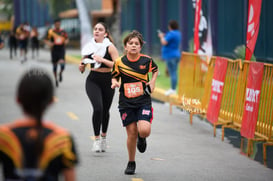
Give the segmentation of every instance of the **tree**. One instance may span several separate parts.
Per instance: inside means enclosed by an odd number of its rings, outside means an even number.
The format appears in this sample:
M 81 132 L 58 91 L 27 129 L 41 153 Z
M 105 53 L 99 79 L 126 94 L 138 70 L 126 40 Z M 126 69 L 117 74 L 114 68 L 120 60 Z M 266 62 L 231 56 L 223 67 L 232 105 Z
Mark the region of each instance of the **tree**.
M 50 13 L 53 18 L 53 19 L 58 18 L 58 14 L 63 11 L 77 7 L 76 6 L 76 4 L 75 0 L 41 0 L 45 3 L 48 3 L 49 7 L 49 9 Z
M 13 14 L 13 0 L 0 0 L 0 14 L 2 14 L 6 16 L 8 20 L 10 20 Z

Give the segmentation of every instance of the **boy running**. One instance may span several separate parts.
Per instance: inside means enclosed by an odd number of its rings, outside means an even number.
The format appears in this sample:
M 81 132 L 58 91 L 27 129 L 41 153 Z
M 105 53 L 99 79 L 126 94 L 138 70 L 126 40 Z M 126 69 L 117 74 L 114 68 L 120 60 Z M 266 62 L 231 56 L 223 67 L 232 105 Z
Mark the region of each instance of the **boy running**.
M 125 174 L 134 174 L 136 166 L 135 160 L 136 146 L 142 154 L 146 149 L 146 137 L 150 136 L 151 128 L 151 123 L 153 116 L 152 104 L 150 95 L 153 91 L 155 87 L 155 84 L 158 73 L 158 68 L 152 58 L 146 55 L 140 53 L 142 47 L 144 43 L 142 35 L 138 31 L 134 31 L 125 37 L 123 42 L 126 53 L 125 55 L 117 59 L 114 65 L 112 73 L 112 89 L 119 87 L 119 109 L 124 128 L 126 126 L 127 136 L 127 145 L 129 160 L 127 167 L 125 170 Z M 148 72 L 152 72 L 152 77 L 150 81 L 149 80 Z

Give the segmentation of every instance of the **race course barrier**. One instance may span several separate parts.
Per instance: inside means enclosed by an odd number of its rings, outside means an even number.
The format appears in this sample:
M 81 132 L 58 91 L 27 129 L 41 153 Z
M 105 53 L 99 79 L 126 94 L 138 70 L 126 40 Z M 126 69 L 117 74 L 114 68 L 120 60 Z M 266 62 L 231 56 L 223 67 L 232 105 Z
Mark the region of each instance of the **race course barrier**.
M 216 134 L 216 127 L 222 125 L 222 140 L 224 140 L 224 133 L 225 128 L 230 128 L 239 131 L 241 135 L 241 151 L 243 147 L 243 140 L 247 138 L 247 155 L 250 156 L 253 151 L 253 141 L 263 141 L 263 155 L 264 165 L 266 165 L 267 156 L 266 153 L 267 146 L 273 146 L 273 65 L 259 62 L 241 61 L 240 59 L 234 60 L 222 57 L 211 57 L 210 61 L 206 55 L 199 55 L 183 52 L 181 57 L 179 77 L 178 88 L 178 94 L 169 96 L 167 100 L 170 104 L 170 114 L 172 106 L 176 106 L 189 112 L 190 116 L 190 124 L 192 124 L 193 115 L 197 114 L 207 119 L 213 126 L 214 137 Z M 207 64 L 207 70 L 201 68 L 205 61 Z
M 178 94 L 169 96 L 170 110 L 171 114 L 172 106 L 176 106 L 188 111 L 190 114 L 190 122 L 192 125 L 192 118 L 193 114 L 205 115 L 205 113 L 210 86 L 210 83 L 213 72 L 213 64 L 210 64 L 212 66 L 205 67 L 203 66 L 208 64 L 208 57 L 205 55 L 200 55 L 184 52 L 183 52 L 181 57 L 180 66 L 178 86 Z
M 248 62 L 244 64 L 249 70 L 248 77 L 248 81 L 245 99 L 245 104 L 241 130 L 242 142 L 244 137 L 248 139 L 247 150 L 247 155 L 250 156 L 253 151 L 253 141 L 263 141 L 263 156 L 265 166 L 266 164 L 266 147 L 271 145 L 273 145 L 273 101 L 272 97 L 273 91 L 273 65 L 255 62 Z
M 216 136 L 216 127 L 220 125 L 226 125 L 230 123 L 234 114 L 234 106 L 238 103 L 236 95 L 237 91 L 238 84 L 243 84 L 243 80 L 239 81 L 239 74 L 241 67 L 241 60 L 234 60 L 226 58 L 220 57 L 212 57 L 212 60 L 216 59 L 215 60 L 219 65 L 215 67 L 213 79 L 211 83 L 212 84 L 211 89 L 210 98 L 207 112 L 206 117 L 213 126 L 213 135 Z

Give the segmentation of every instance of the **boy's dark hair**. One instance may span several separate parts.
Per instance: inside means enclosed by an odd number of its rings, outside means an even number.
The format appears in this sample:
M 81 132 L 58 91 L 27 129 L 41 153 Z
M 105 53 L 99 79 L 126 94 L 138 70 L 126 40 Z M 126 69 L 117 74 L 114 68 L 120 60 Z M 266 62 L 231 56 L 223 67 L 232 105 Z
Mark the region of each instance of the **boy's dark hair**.
M 126 36 L 123 41 L 124 46 L 126 46 L 127 42 L 131 40 L 133 38 L 138 38 L 141 46 L 142 47 L 145 42 L 144 42 L 142 34 L 137 31 L 138 30 L 134 30 Z
M 35 118 L 37 125 L 36 124 L 38 135 L 36 147 L 37 155 L 39 157 L 43 148 L 42 139 L 41 134 L 42 136 L 42 116 L 44 112 L 48 105 L 52 102 L 54 91 L 54 89 L 52 81 L 49 75 L 43 69 L 37 68 L 33 68 L 29 70 L 23 75 L 23 76 L 20 81 L 17 90 L 17 98 L 24 112 L 25 113 Z

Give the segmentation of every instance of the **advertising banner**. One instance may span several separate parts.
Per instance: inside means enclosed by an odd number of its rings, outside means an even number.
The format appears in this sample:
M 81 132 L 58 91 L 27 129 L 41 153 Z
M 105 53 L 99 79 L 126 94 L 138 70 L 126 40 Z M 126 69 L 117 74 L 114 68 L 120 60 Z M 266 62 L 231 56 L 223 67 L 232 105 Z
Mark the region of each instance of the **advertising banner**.
M 261 89 L 262 82 L 264 69 L 264 64 L 262 63 L 256 62 L 250 64 L 247 82 L 246 93 L 244 109 L 242 122 L 241 133 L 242 136 L 248 138 L 254 138 L 254 134 L 255 132 L 258 115 L 259 109 L 259 104 Z
M 222 96 L 223 92 L 224 84 L 227 68 L 227 63 L 228 65 L 227 59 L 222 57 L 217 57 L 215 64 L 214 72 L 213 76 L 210 99 L 207 112 L 207 117 L 208 121 L 212 123 L 212 124 L 217 122 L 219 114 L 221 103 Z
M 249 0 L 248 11 L 248 21 L 247 30 L 246 45 L 245 60 L 250 60 L 254 51 L 256 42 L 258 36 L 260 21 L 260 15 L 262 0 Z
M 196 53 L 197 55 L 199 48 L 200 44 L 199 39 L 199 31 L 200 15 L 202 1 L 200 0 L 196 0 L 195 5 L 195 14 L 194 29 L 194 53 Z

